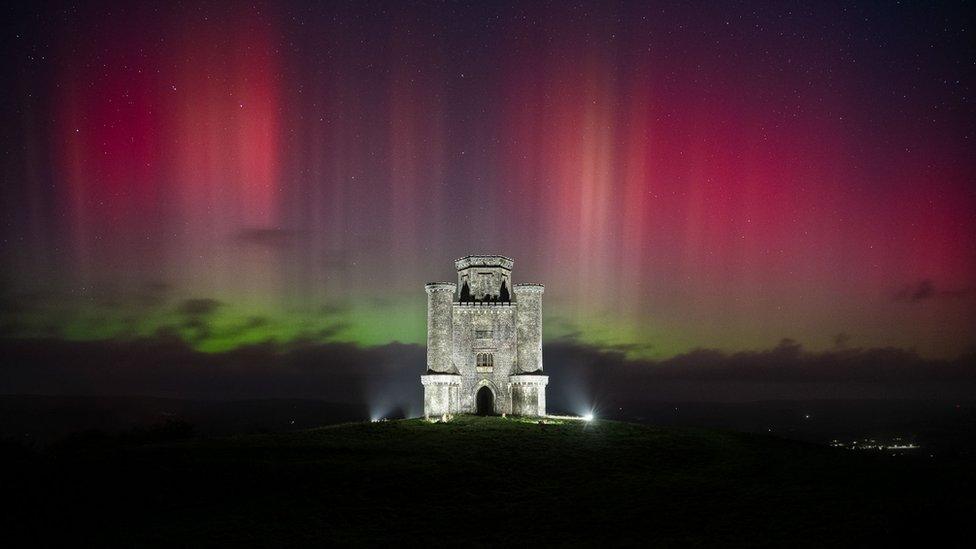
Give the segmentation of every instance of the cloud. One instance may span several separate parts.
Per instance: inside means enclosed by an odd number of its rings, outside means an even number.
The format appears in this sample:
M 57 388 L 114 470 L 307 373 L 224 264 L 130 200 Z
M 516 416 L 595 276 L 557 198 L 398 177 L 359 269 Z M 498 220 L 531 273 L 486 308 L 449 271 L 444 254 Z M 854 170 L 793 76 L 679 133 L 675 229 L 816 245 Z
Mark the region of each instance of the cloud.
M 350 328 L 350 324 L 338 322 L 336 323 L 325 327 L 319 330 L 316 335 L 322 339 L 328 339 L 337 335 L 346 329 Z
M 947 290 L 945 289 L 938 289 L 935 284 L 931 279 L 923 279 L 905 286 L 894 293 L 894 300 L 904 302 L 918 302 L 940 298 L 960 298 L 968 296 L 972 293 L 972 288 L 964 288 Z
M 906 301 L 915 302 L 930 299 L 936 295 L 935 287 L 933 281 L 929 279 L 925 279 L 906 286 L 896 293 L 895 299 L 899 301 Z
M 199 298 L 195 299 L 187 299 L 180 303 L 177 310 L 181 314 L 188 317 L 200 317 L 209 315 L 216 311 L 222 304 L 220 301 L 210 298 Z
M 252 316 L 248 318 L 243 326 L 243 328 L 248 330 L 263 327 L 269 325 L 269 319 L 265 317 L 261 316 Z
M 218 354 L 196 351 L 174 330 L 161 330 L 151 337 L 123 340 L 69 341 L 54 337 L 43 339 L 0 338 L 0 394 L 141 395 L 206 400 L 256 398 L 305 398 L 373 404 L 380 402 L 418 414 L 422 407 L 422 391 L 419 381 L 426 360 L 423 345 L 393 344 L 365 348 L 353 344 L 300 341 L 249 345 Z M 554 411 L 577 411 L 581 402 L 597 402 L 605 406 L 638 401 L 731 401 L 828 398 L 893 398 L 970 399 L 976 392 L 976 354 L 971 353 L 952 360 L 926 359 L 909 350 L 891 348 L 841 349 L 819 352 L 808 351 L 797 342 L 786 338 L 772 348 L 731 353 L 712 349 L 699 349 L 663 360 L 628 360 L 624 352 L 565 339 L 544 345 L 545 372 L 550 376 L 549 401 Z
M 197 298 L 184 300 L 178 306 L 176 311 L 184 317 L 180 325 L 193 333 L 191 338 L 194 342 L 198 342 L 208 339 L 213 335 L 213 331 L 210 321 L 210 316 L 223 304 L 219 301 L 211 298 Z M 247 331 L 245 329 L 237 331 Z
M 836 348 L 826 351 L 810 351 L 794 340 L 784 339 L 773 348 L 736 352 L 727 352 L 714 349 L 697 349 L 665 359 L 627 359 L 625 353 L 609 347 L 600 347 L 565 339 L 544 345 L 545 372 L 550 375 L 550 399 L 554 404 L 584 401 L 615 402 L 696 400 L 701 401 L 732 401 L 831 398 L 895 398 L 970 399 L 976 388 L 976 353 L 969 353 L 952 360 L 927 359 L 910 350 L 895 348 Z
M 385 369 L 419 373 L 423 370 L 424 352 L 421 347 L 394 344 L 367 349 L 346 343 L 286 345 L 272 343 L 256 344 L 221 353 L 206 353 L 195 350 L 172 331 L 162 330 L 152 337 L 131 340 L 73 341 L 58 339 L 0 339 L 0 353 L 6 358 L 0 366 L 0 394 L 138 395 L 209 400 L 256 398 L 312 398 L 342 402 L 363 402 L 367 400 L 367 386 Z M 419 400 L 420 396 L 411 394 L 413 388 L 403 385 L 402 392 Z
M 323 304 L 319 308 L 319 313 L 324 316 L 339 315 L 347 313 L 351 310 L 351 306 L 345 302 L 337 301 Z

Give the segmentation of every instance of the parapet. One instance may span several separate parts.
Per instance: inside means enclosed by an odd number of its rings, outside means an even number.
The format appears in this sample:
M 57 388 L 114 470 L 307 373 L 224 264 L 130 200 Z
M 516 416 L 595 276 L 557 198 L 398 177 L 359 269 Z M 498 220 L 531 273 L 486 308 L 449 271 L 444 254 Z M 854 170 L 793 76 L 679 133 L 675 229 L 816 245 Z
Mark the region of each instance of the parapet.
M 524 373 L 522 374 L 514 374 L 509 377 L 510 383 L 521 386 L 538 386 L 545 387 L 548 383 L 549 376 L 540 374 L 530 373 Z
M 436 292 L 441 291 L 451 292 L 453 294 L 456 290 L 457 284 L 453 282 L 430 282 L 425 284 L 425 289 L 428 294 Z
M 472 267 L 499 267 L 510 271 L 514 265 L 514 260 L 505 256 L 497 255 L 470 255 L 455 260 L 455 266 L 458 271 Z
M 422 385 L 459 385 L 461 381 L 461 376 L 457 374 L 430 373 L 421 376 Z
M 528 283 L 517 283 L 513 285 L 513 291 L 516 293 L 538 293 L 540 294 L 544 292 L 544 284 Z

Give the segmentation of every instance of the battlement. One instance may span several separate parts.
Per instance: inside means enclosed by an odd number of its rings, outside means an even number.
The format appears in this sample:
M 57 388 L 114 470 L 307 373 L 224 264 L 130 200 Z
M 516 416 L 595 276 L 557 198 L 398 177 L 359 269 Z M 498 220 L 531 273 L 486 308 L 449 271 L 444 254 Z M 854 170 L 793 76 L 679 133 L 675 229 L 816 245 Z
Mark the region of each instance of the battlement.
M 544 292 L 544 285 L 540 284 L 532 283 L 517 283 L 513 285 L 513 291 L 517 293 L 540 293 L 540 294 Z
M 514 260 L 505 256 L 497 255 L 470 255 L 455 260 L 455 266 L 458 271 L 474 267 L 477 268 L 481 267 L 486 268 L 500 268 L 509 271 L 513 268 Z
M 431 293 L 439 291 L 448 291 L 454 293 L 457 287 L 456 283 L 452 282 L 430 282 L 425 284 L 425 289 L 427 293 Z
M 513 307 L 518 304 L 514 302 L 454 302 L 454 307 L 469 307 L 473 308 L 496 307 Z

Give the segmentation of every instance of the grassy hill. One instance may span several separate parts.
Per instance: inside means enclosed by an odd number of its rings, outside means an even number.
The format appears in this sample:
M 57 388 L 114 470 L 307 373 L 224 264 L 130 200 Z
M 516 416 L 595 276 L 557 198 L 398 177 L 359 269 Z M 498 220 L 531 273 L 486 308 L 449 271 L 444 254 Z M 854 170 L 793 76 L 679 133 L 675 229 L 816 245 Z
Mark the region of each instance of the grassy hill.
M 150 442 L 146 440 L 79 440 L 39 453 L 8 447 L 1 474 L 5 496 L 16 505 L 5 531 L 35 545 L 57 539 L 127 545 L 219 544 L 276 545 L 329 541 L 339 543 L 542 544 L 613 544 L 834 545 L 923 542 L 948 533 L 961 541 L 962 524 L 972 519 L 974 475 L 968 466 L 918 458 L 866 455 L 768 437 L 707 430 L 654 428 L 610 421 L 540 423 L 499 418 L 462 417 L 444 425 L 411 420 L 341 425 L 292 433 Z

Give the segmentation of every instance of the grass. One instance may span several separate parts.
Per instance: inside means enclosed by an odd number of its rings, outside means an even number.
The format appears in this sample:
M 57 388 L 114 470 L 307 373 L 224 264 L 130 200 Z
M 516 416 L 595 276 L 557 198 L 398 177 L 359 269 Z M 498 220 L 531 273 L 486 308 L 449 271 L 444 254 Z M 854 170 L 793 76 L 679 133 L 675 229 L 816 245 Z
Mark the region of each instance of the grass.
M 510 418 L 460 417 L 446 424 L 412 420 L 349 424 L 291 433 L 117 445 L 74 446 L 40 454 L 9 455 L 2 479 L 19 504 L 8 529 L 32 545 L 67 537 L 75 544 L 146 545 L 288 545 L 328 542 L 344 544 L 541 544 L 775 545 L 808 546 L 926 542 L 939 533 L 961 536 L 961 524 L 972 518 L 974 477 L 969 468 L 913 458 L 865 455 L 768 437 L 709 430 L 658 428 L 607 421 L 555 421 L 546 425 Z

